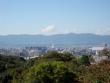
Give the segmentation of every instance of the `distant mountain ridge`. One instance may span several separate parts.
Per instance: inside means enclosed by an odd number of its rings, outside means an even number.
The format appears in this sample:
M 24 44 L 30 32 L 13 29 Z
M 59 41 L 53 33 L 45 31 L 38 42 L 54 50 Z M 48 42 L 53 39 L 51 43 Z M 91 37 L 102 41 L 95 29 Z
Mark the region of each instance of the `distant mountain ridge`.
M 74 45 L 90 45 L 88 44 L 93 45 L 101 44 L 105 43 L 110 44 L 110 37 L 109 35 L 105 35 L 101 36 L 103 35 L 88 34 L 78 34 L 71 33 L 67 34 L 59 34 L 46 36 L 44 35 L 14 35 L 0 36 L 0 47 L 13 46 L 32 46 L 36 45 L 34 46 L 41 45 L 49 45 L 53 43 L 53 44 L 58 45 L 71 45 L 69 46 Z

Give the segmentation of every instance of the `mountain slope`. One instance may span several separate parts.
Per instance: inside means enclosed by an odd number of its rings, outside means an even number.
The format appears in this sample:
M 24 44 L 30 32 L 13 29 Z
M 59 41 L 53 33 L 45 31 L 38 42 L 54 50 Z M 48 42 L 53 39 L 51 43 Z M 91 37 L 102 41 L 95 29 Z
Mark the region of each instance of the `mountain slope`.
M 87 44 L 92 45 L 102 44 L 105 43 L 110 44 L 110 36 L 106 35 L 104 36 L 92 34 L 75 34 L 69 33 L 71 34 L 60 34 L 48 36 L 40 35 L 12 35 L 4 36 L 0 36 L 0 45 L 1 47 L 6 46 L 28 46 L 31 45 L 29 46 L 37 45 L 35 46 L 40 45 L 49 45 L 53 43 L 57 45 L 89 45 Z

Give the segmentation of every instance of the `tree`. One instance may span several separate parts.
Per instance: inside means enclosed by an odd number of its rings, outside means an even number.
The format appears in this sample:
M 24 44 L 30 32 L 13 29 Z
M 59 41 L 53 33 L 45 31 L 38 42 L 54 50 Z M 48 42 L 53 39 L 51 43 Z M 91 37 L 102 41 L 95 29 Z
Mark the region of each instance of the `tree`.
M 51 58 L 56 59 L 60 58 L 60 53 L 59 53 L 56 51 L 49 51 L 43 56 L 49 59 L 53 59 Z
M 72 54 L 68 52 L 60 53 L 59 53 L 56 51 L 49 51 L 44 57 L 48 59 L 60 61 L 70 61 L 74 58 Z
M 26 75 L 24 79 L 26 79 L 25 82 L 28 83 L 76 83 L 77 81 L 76 80 L 76 76 L 73 72 L 69 71 L 69 69 L 65 66 L 63 62 L 55 61 L 52 62 L 42 63 L 37 66 L 32 67 Z
M 108 61 L 104 60 L 106 61 L 101 61 L 100 63 L 92 65 L 88 67 L 87 68 L 82 77 L 83 77 L 82 80 L 83 80 L 82 83 L 110 83 L 110 61 Z
M 70 61 L 74 58 L 72 54 L 68 52 L 64 52 L 64 54 L 63 52 L 61 56 L 62 60 L 63 61 Z
M 90 65 L 90 63 L 89 56 L 85 55 L 82 55 L 80 59 L 79 58 L 79 63 L 83 65 Z
M 105 56 L 110 57 L 110 51 L 106 48 L 101 51 L 100 52 L 101 56 Z
M 17 56 L 6 56 L 6 55 L 0 55 L 0 83 L 13 83 L 12 81 L 13 80 L 14 74 L 12 73 L 15 69 L 19 69 L 20 72 L 20 68 L 24 69 L 24 65 L 26 61 L 22 58 Z M 19 74 L 19 72 L 14 72 Z M 18 75 L 15 76 L 18 77 Z M 21 76 L 19 76 L 20 78 Z M 14 83 L 15 83 L 15 82 Z M 20 83 L 20 82 L 19 82 Z

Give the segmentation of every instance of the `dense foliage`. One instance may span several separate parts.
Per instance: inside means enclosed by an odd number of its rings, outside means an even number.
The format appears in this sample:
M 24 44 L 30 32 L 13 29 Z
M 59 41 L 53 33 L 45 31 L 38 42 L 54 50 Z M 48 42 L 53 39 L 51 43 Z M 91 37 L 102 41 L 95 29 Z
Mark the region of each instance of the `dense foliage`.
M 20 57 L 14 56 L 10 56 L 0 55 L 0 83 L 11 83 L 11 82 L 13 79 L 14 74 L 12 73 L 17 71 L 15 70 L 19 70 L 19 72 L 21 68 L 24 68 L 24 65 L 26 61 L 22 58 Z
M 87 55 L 83 55 L 79 57 L 75 57 L 75 56 L 71 54 L 66 52 L 64 53 L 59 53 L 55 51 L 51 51 L 42 56 L 33 59 L 27 60 L 22 59 L 24 58 L 14 56 L 10 56 L 0 55 L 0 83 L 110 83 L 110 61 L 103 61 L 99 63 L 90 65 L 90 61 L 91 57 Z

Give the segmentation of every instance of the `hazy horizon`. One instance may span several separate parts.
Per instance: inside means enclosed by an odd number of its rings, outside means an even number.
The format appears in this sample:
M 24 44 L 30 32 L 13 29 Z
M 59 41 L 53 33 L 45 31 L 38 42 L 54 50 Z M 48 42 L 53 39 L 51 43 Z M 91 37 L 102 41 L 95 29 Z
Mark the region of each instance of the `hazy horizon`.
M 110 36 L 110 34 L 101 34 L 89 33 L 55 33 L 57 34 L 0 34 L 0 36 L 17 36 L 18 35 L 18 36 L 22 35 L 26 35 L 29 36 L 27 35 L 32 36 L 39 36 L 39 35 L 44 36 L 48 36 L 61 35 L 65 35 L 71 34 L 75 35 L 73 34 L 78 35 L 84 34 L 82 35 L 86 34 L 87 36 L 88 34 L 91 35 L 104 36 Z

